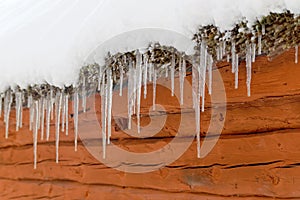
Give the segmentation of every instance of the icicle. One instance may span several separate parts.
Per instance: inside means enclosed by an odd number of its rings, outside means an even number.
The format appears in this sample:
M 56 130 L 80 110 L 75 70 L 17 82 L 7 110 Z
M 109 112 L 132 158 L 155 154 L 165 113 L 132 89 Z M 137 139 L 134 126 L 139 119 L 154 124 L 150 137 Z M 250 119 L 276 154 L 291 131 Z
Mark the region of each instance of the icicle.
M 101 84 L 103 73 L 103 66 L 99 66 L 98 82 L 98 91 L 102 90 L 101 89 Z
M 180 104 L 183 105 L 184 88 L 184 81 L 186 74 L 186 62 L 184 58 L 183 58 L 181 63 L 181 59 L 180 57 L 179 66 L 179 73 L 180 89 Z
M 295 48 L 295 63 L 298 64 L 298 45 L 296 45 Z
M 232 42 L 231 56 L 232 66 L 232 73 L 235 73 L 236 65 L 236 53 L 235 42 Z
M 143 78 L 144 84 L 143 82 L 144 90 L 144 99 L 146 99 L 147 95 L 147 85 L 148 71 L 148 59 L 144 57 L 144 64 L 145 62 L 144 70 L 144 74 L 143 76 L 144 80 Z
M 154 69 L 153 80 L 153 108 L 154 112 L 156 108 L 156 85 L 157 77 L 157 73 L 156 69 Z
M 0 117 L 2 117 L 2 108 L 3 104 L 2 106 L 3 102 L 2 93 L 0 96 Z
M 42 98 L 41 101 L 41 114 L 40 112 L 41 118 L 40 126 L 41 130 L 41 140 L 44 140 L 44 129 L 45 113 L 45 98 Z
M 254 63 L 256 59 L 256 45 L 253 41 L 252 46 L 252 62 Z
M 7 140 L 9 133 L 9 121 L 11 109 L 12 97 L 11 91 L 9 90 L 6 94 L 5 99 L 6 97 L 6 109 L 5 120 L 6 126 L 5 133 L 5 137 Z
M 133 114 L 136 114 L 136 104 L 137 88 L 137 70 L 135 69 L 133 69 L 133 90 L 132 88 L 133 95 L 132 102 L 133 110 Z
M 86 94 L 87 96 L 86 91 L 86 80 L 85 75 L 83 75 L 82 86 L 82 94 L 81 92 L 82 100 L 82 105 L 83 111 L 85 114 L 86 110 Z
M 54 118 L 54 111 L 53 107 L 54 103 L 53 98 L 53 90 L 51 86 L 50 91 L 50 100 L 51 110 L 50 108 L 51 114 L 51 120 L 55 119 Z
M 258 55 L 261 55 L 262 51 L 262 36 L 263 35 L 259 34 L 258 39 Z
M 252 60 L 251 55 L 252 53 L 251 46 L 248 46 L 246 50 L 247 51 L 246 54 L 246 64 L 247 78 L 246 82 L 247 88 L 247 95 L 250 96 L 251 94 L 251 81 L 252 65 Z
M 77 147 L 78 131 L 78 118 L 79 110 L 78 112 L 79 106 L 79 98 L 78 93 L 76 90 L 73 97 L 74 105 L 73 104 L 74 112 L 74 133 L 75 137 L 74 142 L 74 147 L 75 151 L 77 151 Z
M 226 43 L 225 39 L 222 43 L 222 59 L 223 57 L 224 56 L 226 55 Z
M 32 130 L 33 126 L 32 128 L 33 124 L 34 116 L 34 106 L 32 102 L 31 105 L 29 109 L 30 114 L 29 121 L 29 130 L 32 131 L 33 129 Z
M 124 77 L 123 72 L 124 74 L 123 70 L 123 66 L 121 64 L 120 69 L 120 87 L 119 96 L 122 96 L 123 90 L 123 78 L 124 80 L 123 75 Z
M 16 131 L 19 131 L 20 125 L 21 112 L 22 98 L 22 93 L 20 92 L 16 92 L 15 95 L 15 101 L 16 117 Z
M 69 125 L 69 120 L 68 122 L 69 118 L 68 120 L 69 113 L 68 115 L 69 111 L 69 96 L 70 95 L 66 94 L 65 99 L 65 133 L 68 137 Z
M 266 31 L 265 26 L 265 24 L 262 24 L 262 35 L 265 35 Z
M 39 106 L 38 101 L 35 101 L 34 104 L 33 113 L 35 116 L 34 122 L 33 139 L 33 145 L 34 161 L 34 169 L 38 168 L 37 167 L 37 144 L 38 128 L 38 119 L 39 117 L 38 112 Z
M 22 121 L 23 123 L 23 103 L 24 95 L 25 94 L 21 93 L 21 98 L 19 108 L 20 106 L 20 115 L 19 124 L 19 128 L 22 128 L 23 124 Z
M 128 79 L 128 97 L 127 101 L 128 100 L 127 104 L 128 108 L 128 129 L 131 129 L 131 124 L 132 108 L 132 101 L 133 79 L 133 71 L 132 64 L 133 63 L 129 62 Z
M 239 56 L 237 53 L 236 55 L 235 62 L 236 60 L 235 67 L 235 89 L 238 89 L 238 83 L 239 69 Z
M 101 88 L 101 113 L 102 129 L 102 141 L 103 155 L 103 159 L 105 159 L 106 155 L 106 111 L 107 113 L 106 106 L 106 89 L 105 80 L 103 77 Z M 128 85 L 128 89 L 129 91 L 129 87 Z
M 46 140 L 49 141 L 50 133 L 50 126 L 51 110 L 51 103 L 52 105 L 51 101 L 51 98 L 48 94 L 47 98 L 47 102 L 46 117 Z
M 230 61 L 230 56 L 231 55 L 227 54 L 227 60 L 228 64 Z
M 30 108 L 32 103 L 32 96 L 31 93 L 28 97 L 27 104 L 27 108 Z
M 176 55 L 172 54 L 171 67 L 171 95 L 174 96 L 174 86 L 175 72 L 175 63 L 176 65 L 175 60 L 175 56 Z
M 205 42 L 203 41 L 202 41 L 200 49 L 201 54 L 200 55 L 200 72 L 199 76 L 201 80 L 200 83 L 201 83 L 200 88 L 201 88 L 200 92 L 202 99 L 202 112 L 204 112 L 205 100 L 205 87 L 206 79 L 207 61 L 207 47 Z
M 213 59 L 211 55 L 209 55 L 208 60 L 208 80 L 209 78 L 208 91 L 209 95 L 213 94 L 212 93 L 212 73 Z
M 200 99 L 198 98 L 200 98 L 198 95 L 195 109 L 196 121 L 196 130 L 197 146 L 197 157 L 200 158 Z
M 168 66 L 169 65 L 165 65 L 165 78 L 168 78 L 168 72 L 169 74 Z
M 65 117 L 66 113 L 64 112 L 66 112 L 65 105 L 66 107 L 65 102 L 65 95 L 66 94 L 62 93 L 62 107 L 61 122 L 61 131 L 64 132 L 65 128 Z
M 111 130 L 111 121 L 112 115 L 112 101 L 113 85 L 112 73 L 111 69 L 108 69 L 107 80 L 108 84 L 107 89 L 108 90 L 107 93 L 107 124 L 107 143 L 110 144 Z
M 149 77 L 149 82 L 152 82 L 153 74 L 153 63 L 150 62 L 148 65 L 149 67 L 148 72 L 149 70 L 149 75 L 148 73 Z
M 56 163 L 58 163 L 59 159 L 59 143 L 60 135 L 59 137 L 60 131 L 60 120 L 61 110 L 62 98 L 62 94 L 60 93 L 58 93 L 56 98 L 57 98 L 56 104 L 55 108 L 56 106 L 56 135 L 55 139 L 56 147 Z
M 138 133 L 140 133 L 140 112 L 141 96 L 142 79 L 142 62 L 141 64 L 142 60 L 141 55 L 140 53 L 137 53 L 137 59 L 136 57 L 137 62 L 136 64 L 137 84 L 137 100 L 136 98 L 137 106 L 137 123 Z

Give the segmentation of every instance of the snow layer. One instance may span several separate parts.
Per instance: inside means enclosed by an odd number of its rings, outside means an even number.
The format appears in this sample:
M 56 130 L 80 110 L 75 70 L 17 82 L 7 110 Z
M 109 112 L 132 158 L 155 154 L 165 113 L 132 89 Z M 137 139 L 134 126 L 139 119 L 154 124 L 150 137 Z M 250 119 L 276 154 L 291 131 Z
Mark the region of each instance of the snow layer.
M 230 29 L 233 25 L 244 17 L 252 22 L 257 18 L 266 15 L 270 12 L 280 12 L 288 9 L 295 13 L 300 13 L 300 1 L 296 0 L 209 0 L 129 0 L 123 1 L 117 0 L 0 0 L 0 7 L 0 81 L 0 92 L 10 86 L 19 85 L 26 88 L 29 84 L 48 83 L 59 86 L 74 84 L 78 78 L 79 70 L 90 53 L 99 45 L 113 37 L 125 32 L 146 28 L 156 28 L 173 31 L 189 38 L 195 33 L 199 25 L 214 24 L 223 29 Z M 149 42 L 156 41 L 156 36 L 146 34 L 143 40 L 135 39 L 129 48 L 140 48 L 142 43 L 146 48 Z M 162 45 L 174 46 L 180 50 L 181 46 L 176 44 L 174 40 L 159 38 Z M 128 42 L 123 44 L 118 44 L 119 48 L 112 51 L 128 51 Z M 109 51 L 114 46 L 106 47 L 105 52 Z M 103 55 L 96 61 L 101 62 Z

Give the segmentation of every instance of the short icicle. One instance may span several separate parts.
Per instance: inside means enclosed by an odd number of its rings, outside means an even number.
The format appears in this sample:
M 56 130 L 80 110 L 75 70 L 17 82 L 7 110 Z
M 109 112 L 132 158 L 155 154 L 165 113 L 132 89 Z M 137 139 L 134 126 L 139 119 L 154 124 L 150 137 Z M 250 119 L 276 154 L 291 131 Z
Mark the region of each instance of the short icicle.
M 297 44 L 295 47 L 295 64 L 298 64 L 298 49 L 299 49 Z
M 261 55 L 262 53 L 262 36 L 260 33 L 258 36 L 258 55 Z
M 252 45 L 251 50 L 252 48 L 252 56 L 251 54 L 252 58 L 252 62 L 254 63 L 256 60 L 256 43 L 253 42 Z
M 82 83 L 82 92 L 81 90 L 82 104 L 83 111 L 85 114 L 86 110 L 86 99 L 87 101 L 86 97 L 87 99 L 86 94 L 87 96 L 86 87 L 86 79 L 84 75 L 83 74 Z
M 235 62 L 236 60 L 235 67 L 235 89 L 238 89 L 238 82 L 239 78 L 238 80 L 239 76 L 239 56 L 237 53 L 236 55 Z

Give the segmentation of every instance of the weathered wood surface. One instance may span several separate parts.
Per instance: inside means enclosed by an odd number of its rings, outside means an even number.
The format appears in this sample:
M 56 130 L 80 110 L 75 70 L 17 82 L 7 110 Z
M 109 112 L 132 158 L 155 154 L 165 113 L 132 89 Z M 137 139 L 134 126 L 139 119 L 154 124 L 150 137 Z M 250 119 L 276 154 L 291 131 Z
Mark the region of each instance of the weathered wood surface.
M 238 91 L 234 89 L 234 77 L 231 73 L 230 66 L 225 63 L 219 63 L 219 69 L 223 77 L 227 95 L 227 113 L 224 130 L 217 144 L 209 155 L 202 159 L 196 159 L 196 142 L 175 162 L 155 172 L 140 174 L 125 173 L 106 167 L 90 155 L 80 142 L 78 152 L 74 152 L 72 132 L 68 137 L 61 135 L 60 152 L 60 164 L 55 164 L 54 124 L 52 124 L 51 141 L 39 141 L 38 148 L 38 168 L 33 170 L 33 161 L 32 133 L 28 131 L 28 112 L 24 116 L 24 127 L 17 134 L 15 130 L 13 113 L 9 139 L 4 140 L 4 123 L 0 121 L 0 177 L 0 199 L 147 199 L 205 199 L 209 200 L 238 199 L 300 199 L 300 65 L 294 64 L 294 51 L 292 50 L 269 62 L 265 57 L 259 57 L 253 67 L 252 92 L 251 98 L 246 95 L 244 62 L 240 68 L 240 82 Z M 168 118 L 165 126 L 162 131 L 153 138 L 140 140 L 121 134 L 118 128 L 113 128 L 113 142 L 123 148 L 135 152 L 149 152 L 160 148 L 170 141 L 174 136 L 178 127 L 178 102 L 162 92 L 158 92 L 158 103 L 165 105 Z M 210 115 L 209 98 L 206 112 L 202 114 L 201 130 L 204 135 L 209 123 Z M 148 101 L 143 102 L 144 106 L 151 105 L 151 94 Z M 145 125 L 150 120 L 146 116 L 141 119 Z M 193 112 L 186 112 L 185 115 L 193 117 Z M 149 93 L 153 90 L 149 87 Z

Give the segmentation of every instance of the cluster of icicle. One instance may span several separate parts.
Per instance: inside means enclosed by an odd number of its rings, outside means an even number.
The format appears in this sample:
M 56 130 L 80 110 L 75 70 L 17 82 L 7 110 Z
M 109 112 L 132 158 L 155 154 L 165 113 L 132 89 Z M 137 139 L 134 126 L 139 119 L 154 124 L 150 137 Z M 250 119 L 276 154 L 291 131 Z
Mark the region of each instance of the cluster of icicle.
M 60 91 L 54 93 L 52 89 L 48 92 L 46 96 L 41 97 L 37 100 L 29 94 L 26 102 L 24 93 L 20 91 L 13 92 L 10 88 L 0 98 L 0 118 L 2 114 L 2 106 L 4 110 L 5 136 L 7 139 L 9 135 L 9 120 L 14 97 L 14 102 L 16 114 L 16 131 L 22 128 L 23 116 L 23 111 L 24 107 L 28 108 L 30 113 L 29 122 L 29 128 L 33 133 L 34 165 L 35 169 L 37 166 L 37 143 L 39 130 L 41 140 L 49 140 L 50 134 L 50 122 L 55 119 L 56 162 L 58 163 L 59 159 L 59 146 L 60 132 L 64 132 L 68 136 L 69 128 L 69 103 L 70 95 Z M 176 66 L 176 57 L 173 53 L 170 63 L 162 65 L 159 71 L 155 63 L 150 62 L 151 58 L 146 54 L 142 54 L 137 49 L 135 62 L 131 58 L 125 59 L 126 66 L 119 66 L 119 83 L 120 87 L 119 96 L 123 95 L 123 84 L 127 79 L 128 95 L 128 128 L 131 129 L 131 119 L 134 114 L 137 116 L 137 129 L 140 134 L 141 129 L 140 124 L 140 109 L 141 97 L 147 98 L 147 85 L 150 81 L 153 85 L 153 110 L 155 110 L 156 92 L 156 87 L 157 79 L 162 76 L 171 77 L 171 95 L 174 96 L 175 75 L 179 75 L 180 87 L 180 104 L 183 105 L 184 85 L 187 69 L 186 59 L 182 56 L 179 56 L 178 66 Z M 204 112 L 206 83 L 208 87 L 208 94 L 212 95 L 213 73 L 214 62 L 213 56 L 208 53 L 208 48 L 205 41 L 202 41 L 199 47 L 200 57 L 195 56 L 192 65 L 193 108 L 195 109 L 197 149 L 197 156 L 200 157 L 200 112 Z M 98 89 L 101 96 L 101 115 L 103 151 L 103 158 L 106 158 L 106 145 L 110 145 L 112 113 L 112 105 L 114 78 L 114 71 L 109 67 L 99 66 Z M 86 100 L 87 96 L 86 85 L 86 77 L 82 76 L 81 85 L 76 88 L 72 95 L 73 103 L 74 134 L 75 138 L 74 142 L 75 146 L 75 151 L 77 151 L 78 128 L 79 100 L 81 98 L 83 112 L 86 112 Z M 225 44 L 220 43 L 216 49 L 218 61 L 227 56 L 227 61 L 232 63 L 232 73 L 235 73 L 235 88 L 238 88 L 239 64 L 239 55 L 236 51 L 235 43 L 232 43 L 230 54 L 226 53 L 225 48 Z M 258 49 L 255 43 L 247 44 L 246 49 L 247 92 L 249 97 L 251 94 L 251 72 L 252 64 L 255 60 L 256 54 L 261 54 L 261 36 L 258 37 Z M 295 48 L 295 63 L 298 63 L 298 45 Z M 24 102 L 28 103 L 24 106 Z

